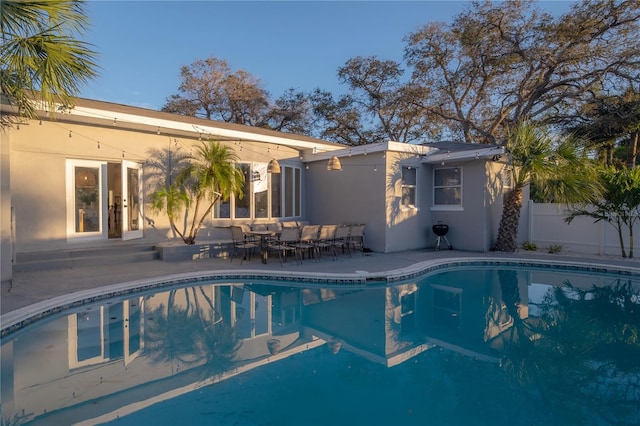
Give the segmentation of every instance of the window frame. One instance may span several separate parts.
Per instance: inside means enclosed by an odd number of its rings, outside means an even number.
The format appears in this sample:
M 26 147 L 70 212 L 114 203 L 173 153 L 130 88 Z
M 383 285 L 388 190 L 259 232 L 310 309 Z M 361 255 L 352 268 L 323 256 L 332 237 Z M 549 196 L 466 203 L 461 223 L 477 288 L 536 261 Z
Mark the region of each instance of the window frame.
M 464 210 L 463 205 L 463 168 L 460 166 L 451 166 L 447 167 L 438 167 L 433 169 L 432 194 L 432 205 L 431 210 L 444 211 L 460 211 Z M 459 188 L 460 194 L 460 200 L 459 204 L 436 204 L 436 191 L 444 189 L 448 189 L 451 188 Z M 445 170 L 454 170 L 458 175 L 458 184 L 440 185 L 436 185 L 437 180 L 436 177 L 436 173 Z
M 401 183 L 400 206 L 402 210 L 418 210 L 418 193 L 419 171 L 416 166 L 406 165 L 408 166 L 402 166 L 401 171 L 401 175 L 400 179 Z M 413 189 L 413 204 L 404 204 L 404 194 L 406 188 Z M 405 183 L 405 170 L 413 170 L 416 172 L 414 173 L 415 181 L 412 183 Z

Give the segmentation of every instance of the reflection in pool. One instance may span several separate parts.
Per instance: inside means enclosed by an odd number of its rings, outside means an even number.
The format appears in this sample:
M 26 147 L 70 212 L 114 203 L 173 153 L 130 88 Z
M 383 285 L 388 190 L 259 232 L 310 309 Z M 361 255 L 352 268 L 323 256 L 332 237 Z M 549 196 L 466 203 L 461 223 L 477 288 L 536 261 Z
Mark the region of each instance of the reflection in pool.
M 35 324 L 2 340 L 2 424 L 127 424 L 480 424 L 503 425 L 559 424 L 638 424 L 640 420 L 640 283 L 635 276 L 585 275 L 544 270 L 474 268 L 453 270 L 390 286 L 301 287 L 297 284 L 256 282 L 215 283 L 176 288 L 88 305 Z

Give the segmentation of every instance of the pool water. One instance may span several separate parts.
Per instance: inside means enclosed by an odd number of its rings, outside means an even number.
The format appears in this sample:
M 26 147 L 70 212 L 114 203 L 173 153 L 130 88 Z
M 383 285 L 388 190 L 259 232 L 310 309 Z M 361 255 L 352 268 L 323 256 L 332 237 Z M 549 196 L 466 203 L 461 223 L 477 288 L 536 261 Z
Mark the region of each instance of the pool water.
M 640 424 L 640 281 L 636 275 L 586 274 L 546 269 L 504 269 L 473 267 L 435 273 L 392 285 L 309 285 L 287 282 L 215 282 L 170 288 L 90 304 L 34 324 L 2 340 L 2 424 L 61 424 L 169 425 L 178 424 L 255 425 L 364 424 L 495 425 Z

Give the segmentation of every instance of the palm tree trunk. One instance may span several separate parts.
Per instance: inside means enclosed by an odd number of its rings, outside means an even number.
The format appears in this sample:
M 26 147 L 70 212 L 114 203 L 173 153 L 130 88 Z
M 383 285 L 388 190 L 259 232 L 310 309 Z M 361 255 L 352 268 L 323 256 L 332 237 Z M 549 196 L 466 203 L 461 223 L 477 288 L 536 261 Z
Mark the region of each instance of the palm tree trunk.
M 634 257 L 633 252 L 634 246 L 633 237 L 634 239 L 633 226 L 633 221 L 629 227 L 629 236 L 630 240 L 629 245 L 629 258 L 631 259 Z
M 627 257 L 624 245 L 624 241 L 622 231 L 623 225 L 623 221 L 619 220 L 619 215 L 616 220 L 616 226 L 618 234 L 620 247 L 621 249 L 621 254 L 623 258 Z
M 516 185 L 507 195 L 504 204 L 495 247 L 495 251 L 514 252 L 517 247 L 517 236 L 522 205 L 523 189 L 521 185 Z

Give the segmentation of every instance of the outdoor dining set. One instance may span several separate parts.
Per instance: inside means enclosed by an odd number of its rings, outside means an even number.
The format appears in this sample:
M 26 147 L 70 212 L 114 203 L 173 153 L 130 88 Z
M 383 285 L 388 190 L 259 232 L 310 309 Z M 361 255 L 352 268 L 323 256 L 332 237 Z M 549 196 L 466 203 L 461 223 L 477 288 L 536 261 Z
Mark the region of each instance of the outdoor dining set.
M 230 226 L 234 246 L 231 252 L 231 261 L 238 256 L 242 260 L 250 260 L 253 255 L 259 253 L 262 263 L 266 263 L 270 254 L 277 255 L 282 266 L 290 258 L 295 259 L 296 264 L 300 264 L 306 257 L 319 262 L 323 256 L 330 256 L 331 260 L 336 260 L 341 253 L 351 258 L 352 252 L 360 251 L 364 255 L 364 224 L 318 225 L 300 224 L 296 223 L 289 225 L 276 222 L 273 223 L 259 223 L 251 225 L 243 224 Z

